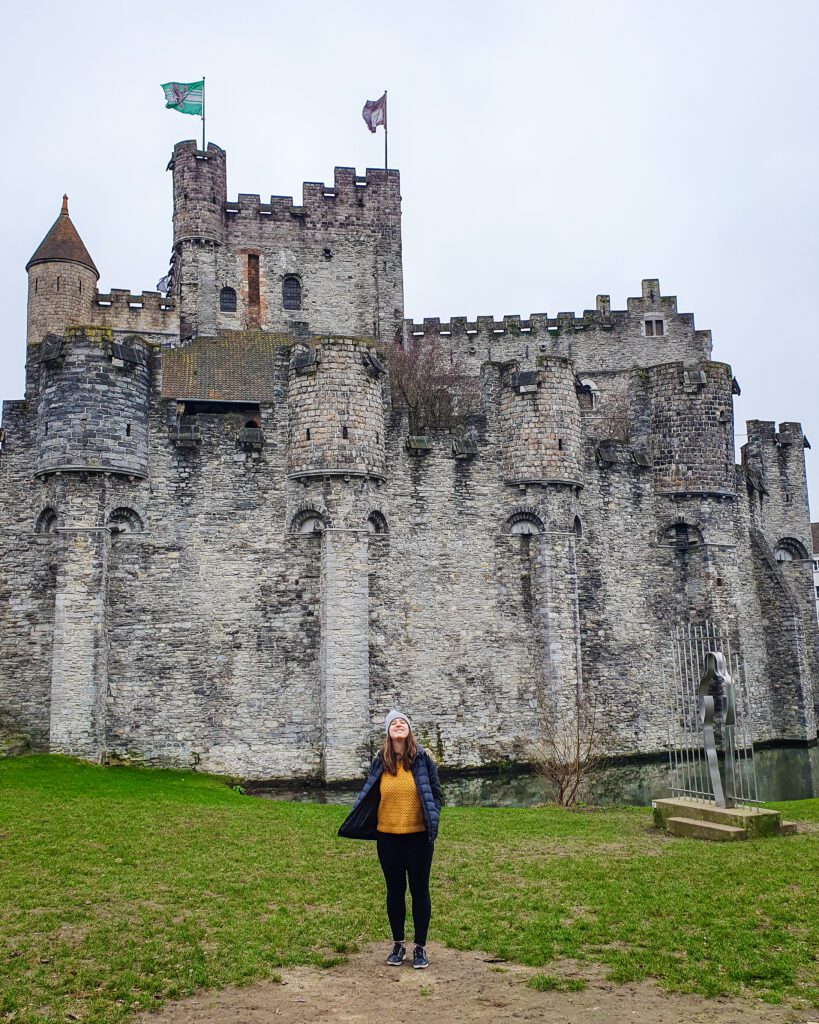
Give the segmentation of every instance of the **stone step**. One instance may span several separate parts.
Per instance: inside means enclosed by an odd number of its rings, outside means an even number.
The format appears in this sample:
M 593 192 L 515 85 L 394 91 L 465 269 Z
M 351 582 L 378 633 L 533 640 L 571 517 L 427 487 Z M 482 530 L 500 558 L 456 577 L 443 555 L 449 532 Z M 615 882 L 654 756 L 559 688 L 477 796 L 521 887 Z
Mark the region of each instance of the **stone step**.
M 663 828 L 670 817 L 682 817 L 733 826 L 743 829 L 753 838 L 769 835 L 778 835 L 781 816 L 780 812 L 768 809 L 753 807 L 718 808 L 713 802 L 682 797 L 667 799 L 654 800 L 654 816 L 656 827 Z
M 794 835 L 798 833 L 798 827 L 796 822 L 788 821 L 780 821 L 779 835 L 783 836 L 786 835 Z
M 740 827 L 699 819 L 679 817 L 666 818 L 667 831 L 673 835 L 717 841 L 731 841 L 744 840 L 748 838 L 748 833 L 746 829 Z

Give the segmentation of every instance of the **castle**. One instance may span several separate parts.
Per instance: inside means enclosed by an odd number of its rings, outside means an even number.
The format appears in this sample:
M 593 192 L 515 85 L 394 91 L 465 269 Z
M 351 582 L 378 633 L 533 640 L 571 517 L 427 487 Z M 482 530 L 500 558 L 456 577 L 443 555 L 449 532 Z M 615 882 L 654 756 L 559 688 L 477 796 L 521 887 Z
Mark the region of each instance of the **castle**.
M 817 626 L 814 614 L 803 431 L 799 423 L 749 422 L 740 466 L 733 459 L 733 370 L 711 358 L 711 337 L 649 278 L 620 311 L 603 294 L 581 315 L 403 321 L 400 179 L 396 171 L 337 168 L 333 185 L 305 183 L 301 206 L 286 197 L 227 196 L 225 151 L 187 141 L 173 151 L 173 253 L 167 292 L 97 291 L 98 273 L 66 206 L 29 262 L 26 397 L 4 404 L 0 461 L 0 722 L 29 734 L 36 746 L 86 757 L 192 768 L 252 778 L 354 778 L 381 741 L 384 712 L 400 705 L 443 766 L 458 768 L 524 759 L 542 720 L 569 721 L 578 700 L 593 702 L 614 754 L 663 751 L 668 727 L 659 666 L 679 623 L 715 621 L 741 654 L 753 700 L 756 741 L 814 741 L 817 733 Z M 390 391 L 390 351 L 422 345 L 475 384 L 477 406 L 449 427 L 411 424 Z

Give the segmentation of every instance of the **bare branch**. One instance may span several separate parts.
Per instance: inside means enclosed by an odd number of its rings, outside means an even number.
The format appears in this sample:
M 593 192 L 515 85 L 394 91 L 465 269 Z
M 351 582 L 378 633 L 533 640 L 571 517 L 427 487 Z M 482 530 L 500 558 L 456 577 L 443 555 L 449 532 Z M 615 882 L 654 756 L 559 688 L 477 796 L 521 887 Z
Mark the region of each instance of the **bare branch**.
M 547 719 L 542 722 L 539 733 L 531 748 L 531 758 L 536 773 L 548 781 L 554 788 L 556 803 L 565 806 L 572 806 L 576 801 L 583 785 L 605 756 L 605 741 L 597 727 L 595 706 L 578 699 L 575 708 L 559 722 L 553 719 Z
M 459 362 L 454 361 L 451 351 L 444 348 L 436 338 L 411 339 L 403 345 L 396 344 L 385 353 L 389 366 L 393 405 L 408 411 L 410 433 L 417 434 L 426 429 L 449 429 L 462 423 L 466 417 L 474 415 L 480 411 L 479 381 L 476 377 L 465 372 Z

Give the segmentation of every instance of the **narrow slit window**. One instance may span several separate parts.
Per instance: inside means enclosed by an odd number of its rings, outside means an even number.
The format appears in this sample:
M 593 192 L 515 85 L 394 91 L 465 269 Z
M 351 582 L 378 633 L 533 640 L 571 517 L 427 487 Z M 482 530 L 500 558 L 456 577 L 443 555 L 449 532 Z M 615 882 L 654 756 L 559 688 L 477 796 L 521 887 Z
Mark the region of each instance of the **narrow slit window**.
M 344 439 L 348 439 L 348 428 L 345 424 L 342 428 L 342 438 Z
M 311 437 L 311 432 L 310 428 L 306 428 L 306 440 L 310 441 Z
M 291 275 L 287 275 L 283 280 L 282 288 L 283 308 L 290 310 L 301 310 L 302 294 L 301 283 L 298 277 Z
M 126 427 L 126 436 L 130 437 L 131 435 L 131 424 L 127 422 Z

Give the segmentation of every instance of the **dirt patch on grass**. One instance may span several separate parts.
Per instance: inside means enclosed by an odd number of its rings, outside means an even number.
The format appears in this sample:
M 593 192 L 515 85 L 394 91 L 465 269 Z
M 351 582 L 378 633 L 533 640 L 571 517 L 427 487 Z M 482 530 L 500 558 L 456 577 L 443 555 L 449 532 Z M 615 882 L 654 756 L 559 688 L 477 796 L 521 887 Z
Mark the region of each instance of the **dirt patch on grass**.
M 777 1024 L 786 1024 L 811 1019 L 810 1013 L 756 1002 L 721 998 L 710 1000 L 687 994 L 668 994 L 649 982 L 617 986 L 605 981 L 602 968 L 566 961 L 538 970 L 500 961 L 475 952 L 460 952 L 432 944 L 427 948 L 431 966 L 426 970 L 413 970 L 409 963 L 394 969 L 383 963 L 388 948 L 379 943 L 350 956 L 347 962 L 328 969 L 298 968 L 281 970 L 281 981 L 200 994 L 139 1018 L 140 1024 L 311 1024 L 319 1020 L 349 1024 L 416 1024 L 419 1019 L 432 1019 L 442 1023 L 490 1024 L 505 1019 L 560 1024 L 587 1024 L 594 1014 L 607 1024 Z M 584 978 L 587 986 L 581 991 L 537 991 L 526 984 L 535 974 L 549 974 L 563 979 Z

